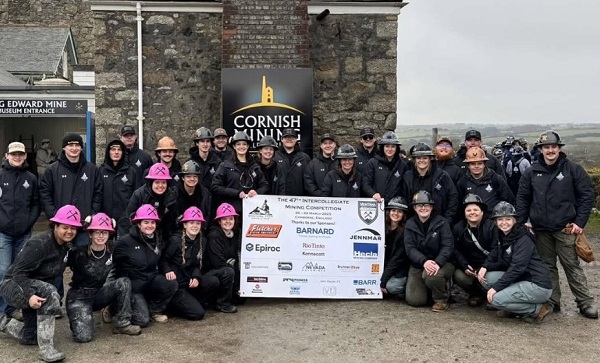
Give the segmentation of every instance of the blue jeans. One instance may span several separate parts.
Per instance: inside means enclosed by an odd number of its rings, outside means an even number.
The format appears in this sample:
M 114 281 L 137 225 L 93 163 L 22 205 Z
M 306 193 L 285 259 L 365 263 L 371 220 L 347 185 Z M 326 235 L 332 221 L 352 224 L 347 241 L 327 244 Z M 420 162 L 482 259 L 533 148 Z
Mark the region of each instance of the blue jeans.
M 543 304 L 547 302 L 552 293 L 552 289 L 543 288 L 529 281 L 520 281 L 512 284 L 500 291 L 495 293 L 491 305 L 498 309 L 525 316 L 537 316 Z M 487 282 L 484 286 L 488 291 L 493 284 L 501 278 L 504 272 L 492 271 L 485 274 Z
M 21 251 L 26 241 L 31 237 L 31 232 L 18 237 L 14 237 L 0 232 L 0 282 L 3 280 L 5 272 L 14 261 L 17 255 Z M 0 313 L 5 312 L 10 315 L 15 309 L 7 305 L 1 295 L 0 297 Z
M 386 289 L 389 293 L 391 295 L 402 299 L 405 297 L 405 293 L 407 280 L 409 278 L 405 277 L 398 278 L 396 277 L 391 277 L 386 284 Z

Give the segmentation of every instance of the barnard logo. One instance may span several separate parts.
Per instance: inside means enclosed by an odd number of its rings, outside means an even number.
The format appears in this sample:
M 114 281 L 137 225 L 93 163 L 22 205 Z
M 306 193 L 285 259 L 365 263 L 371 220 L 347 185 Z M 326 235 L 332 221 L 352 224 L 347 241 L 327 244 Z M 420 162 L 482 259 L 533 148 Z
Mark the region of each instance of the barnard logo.
M 378 216 L 378 203 L 374 201 L 358 201 L 358 213 L 359 217 L 362 221 L 368 225 L 372 224 L 376 220 Z

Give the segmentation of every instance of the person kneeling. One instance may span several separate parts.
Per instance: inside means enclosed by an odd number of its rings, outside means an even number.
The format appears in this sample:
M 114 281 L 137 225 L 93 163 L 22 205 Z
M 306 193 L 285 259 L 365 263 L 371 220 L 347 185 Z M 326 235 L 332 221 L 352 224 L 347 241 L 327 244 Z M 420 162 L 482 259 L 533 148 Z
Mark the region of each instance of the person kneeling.
M 114 220 L 104 213 L 99 213 L 92 216 L 86 229 L 89 233 L 90 241 L 88 247 L 80 247 L 76 250 L 69 253 L 67 264 L 73 272 L 72 285 L 66 296 L 66 308 L 73 337 L 76 342 L 83 343 L 91 341 L 94 336 L 94 321 L 93 312 L 101 309 L 112 304 L 112 309 L 115 313 L 113 333 L 117 334 L 136 335 L 141 334 L 141 327 L 131 324 L 131 283 L 128 277 L 121 277 L 109 282 L 105 282 L 112 266 L 112 254 L 108 245 L 109 234 L 114 232 Z
M 533 237 L 524 226 L 516 223 L 516 212 L 514 206 L 506 202 L 500 202 L 494 207 L 492 215 L 500 231 L 499 236 L 499 244 L 494 247 L 478 273 L 478 279 L 487 290 L 487 301 L 498 310 L 497 317 L 523 316 L 526 322 L 542 322 L 546 315 L 551 312 L 551 308 L 546 304 L 552 293 L 552 284 L 549 272 L 545 264 L 538 255 Z

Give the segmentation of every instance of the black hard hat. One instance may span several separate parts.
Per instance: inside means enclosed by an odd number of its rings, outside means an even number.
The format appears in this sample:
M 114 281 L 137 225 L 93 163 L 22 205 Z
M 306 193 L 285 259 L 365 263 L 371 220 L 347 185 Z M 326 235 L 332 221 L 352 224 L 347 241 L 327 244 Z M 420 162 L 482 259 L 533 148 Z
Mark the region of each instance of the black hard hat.
M 406 200 L 401 196 L 398 196 L 394 197 L 390 200 L 385 208 L 386 209 L 397 209 L 405 211 L 409 210 L 408 209 L 408 204 Z
M 501 201 L 494 207 L 491 218 L 497 218 L 502 217 L 513 216 L 513 217 L 517 215 L 516 212 L 515 207 L 511 204 L 505 201 Z
M 251 142 L 251 140 L 249 136 L 243 131 L 239 131 L 235 133 L 231 140 L 231 144 L 233 145 L 234 144 L 238 141 L 242 141 Z
M 421 142 L 419 142 L 411 148 L 411 157 L 422 156 L 433 156 L 435 155 L 432 150 L 432 149 L 428 144 Z
M 198 163 L 192 160 L 187 160 L 182 166 L 182 170 L 179 174 L 185 175 L 188 174 L 195 174 L 199 175 L 200 173 L 200 167 Z
M 559 134 L 552 130 L 548 130 L 540 135 L 535 144 L 535 148 L 545 145 L 550 145 L 555 144 L 561 147 L 565 145 L 562 141 L 559 135 Z
M 423 204 L 427 204 L 434 205 L 435 203 L 430 193 L 426 191 L 422 190 L 419 191 L 413 195 L 412 200 L 412 205 Z
M 298 135 L 297 134 L 296 130 L 295 130 L 292 128 L 285 128 L 282 132 L 282 133 L 281 137 L 292 136 L 297 138 Z
M 483 211 L 487 211 L 487 206 L 483 201 L 479 195 L 471 193 L 469 193 L 465 198 L 463 202 L 463 207 L 464 205 L 465 209 L 468 204 L 477 204 Z
M 514 145 L 510 150 L 511 154 L 514 155 L 522 155 L 524 153 L 524 149 L 520 146 L 518 145 Z
M 195 132 L 195 136 L 193 140 L 194 142 L 198 142 L 199 140 L 208 139 L 212 140 L 214 138 L 212 133 L 208 128 L 204 127 L 199 127 Z
M 354 148 L 350 145 L 349 144 L 345 144 L 341 146 L 340 146 L 336 153 L 335 158 L 338 159 L 342 159 L 357 158 L 357 155 Z
M 278 147 L 277 142 L 272 136 L 265 136 L 258 142 L 257 147 L 258 148 L 267 147 L 273 147 L 275 150 Z
M 378 145 L 401 145 L 401 143 L 396 134 L 392 131 L 388 131 L 383 134 L 381 138 L 378 142 Z

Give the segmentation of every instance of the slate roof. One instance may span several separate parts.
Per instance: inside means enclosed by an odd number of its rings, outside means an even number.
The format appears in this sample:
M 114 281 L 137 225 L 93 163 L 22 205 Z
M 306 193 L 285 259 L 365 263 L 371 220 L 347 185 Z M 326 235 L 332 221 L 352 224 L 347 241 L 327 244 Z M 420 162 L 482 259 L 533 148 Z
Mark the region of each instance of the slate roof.
M 64 50 L 70 53 L 71 62 L 77 65 L 77 60 L 73 44 L 70 28 L 15 27 L 7 26 L 0 26 L 0 68 L 14 74 L 46 74 L 50 75 L 56 73 Z
M 4 71 L 5 70 L 0 69 L 0 87 L 3 86 L 27 86 L 27 83 L 24 82 L 17 77 L 14 76 L 8 72 Z

